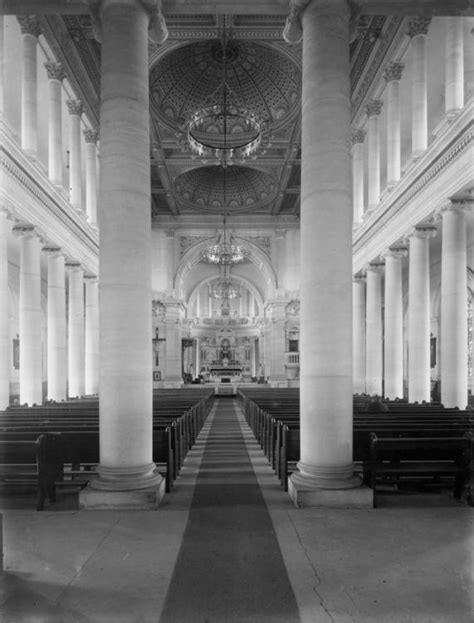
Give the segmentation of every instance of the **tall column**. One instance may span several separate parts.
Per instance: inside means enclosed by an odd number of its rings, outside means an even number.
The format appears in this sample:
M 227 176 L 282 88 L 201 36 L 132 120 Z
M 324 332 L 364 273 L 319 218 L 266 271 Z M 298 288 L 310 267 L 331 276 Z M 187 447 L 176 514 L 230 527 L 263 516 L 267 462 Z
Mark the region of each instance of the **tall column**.
M 164 380 L 167 387 L 180 387 L 182 383 L 182 371 L 183 367 L 182 352 L 182 327 L 180 319 L 181 313 L 181 304 L 176 301 L 165 302 L 166 312 L 165 318 L 166 360 L 164 374 Z
M 100 261 L 99 348 L 100 374 L 100 461 L 98 476 L 81 495 L 81 504 L 97 507 L 155 508 L 163 494 L 164 482 L 153 461 L 152 430 L 152 322 L 151 315 L 152 285 L 151 281 L 150 164 L 148 61 L 148 27 L 163 25 L 162 15 L 158 11 L 159 4 L 144 3 L 139 0 L 102 0 L 91 8 L 94 30 L 101 41 L 101 134 L 99 200 Z M 152 9 L 152 20 L 147 9 Z
M 200 340 L 199 338 L 195 338 L 195 367 L 194 376 L 195 378 L 199 376 L 200 372 L 201 364 L 201 351 Z
M 435 235 L 436 227 L 430 227 L 416 227 L 414 231 L 409 238 L 409 282 L 408 305 L 408 398 L 410 402 L 430 402 L 430 291 L 429 258 L 429 239 Z
M 47 247 L 42 250 L 47 254 L 48 272 L 47 309 L 47 375 L 48 389 L 47 393 L 48 399 L 58 401 L 66 399 L 67 395 L 67 358 L 66 323 L 65 258 L 59 247 Z
M 464 210 L 470 204 L 461 200 L 452 200 L 450 207 L 442 211 L 441 297 L 441 402 L 447 407 L 454 407 L 465 408 L 467 401 L 467 362 L 468 358 L 467 347 L 467 267 L 466 238 L 466 222 Z
M 0 410 L 5 409 L 9 404 L 10 388 L 11 351 L 10 320 L 9 310 L 10 297 L 8 277 L 8 235 L 11 229 L 11 225 L 8 219 L 9 213 L 4 208 L 0 208 Z
M 253 292 L 249 292 L 249 317 L 252 318 L 255 316 L 255 300 Z
M 353 209 L 350 143 L 351 106 L 350 101 L 349 28 L 350 9 L 347 0 L 312 0 L 303 10 L 293 3 L 286 37 L 291 36 L 291 20 L 295 18 L 294 11 L 301 10 L 303 45 L 301 218 L 301 303 L 300 311 L 301 335 L 301 369 L 300 392 L 301 424 L 301 452 L 297 471 L 291 476 L 289 490 L 296 504 L 360 504 L 360 496 L 348 492 L 361 482 L 353 476 L 352 451 L 352 234 Z
M 402 284 L 402 258 L 407 255 L 407 249 L 403 247 L 392 247 L 385 254 L 385 294 L 384 317 L 384 396 L 390 399 L 403 398 L 403 307 Z
M 85 374 L 85 394 L 90 395 L 97 394 L 99 391 L 99 315 L 98 292 L 98 283 L 96 275 L 85 275 Z
M 408 34 L 411 39 L 411 45 L 413 58 L 412 67 L 412 157 L 419 157 L 426 149 L 428 145 L 428 129 L 427 96 L 426 41 L 426 37 L 431 20 L 431 18 L 419 17 L 410 20 L 408 30 Z
M 97 221 L 97 150 L 96 146 L 99 136 L 97 130 L 87 129 L 83 131 L 86 145 L 86 212 L 88 220 L 92 225 L 96 225 Z
M 37 141 L 37 47 L 38 37 L 41 33 L 41 30 L 38 19 L 34 16 L 17 17 L 21 28 L 23 48 L 22 69 L 21 121 L 21 144 L 23 149 L 33 155 L 36 155 L 38 146 Z
M 361 129 L 352 130 L 352 168 L 353 190 L 353 221 L 355 226 L 361 222 L 364 212 L 364 149 L 365 131 Z
M 84 330 L 84 271 L 79 262 L 68 262 L 67 266 L 69 270 L 68 307 L 68 393 L 69 397 L 80 397 L 84 395 L 85 391 L 85 387 Z
M 34 230 L 34 226 L 18 226 L 13 228 L 13 232 L 20 237 L 20 281 L 19 304 L 19 349 L 20 367 L 19 376 L 21 405 L 26 403 L 30 405 L 42 403 L 42 373 L 41 330 L 41 294 L 40 271 L 40 241 Z
M 63 165 L 62 152 L 63 147 L 62 140 L 62 100 L 61 96 L 62 82 L 65 77 L 65 73 L 62 64 L 54 61 L 47 61 L 45 64 L 49 81 L 49 106 L 48 137 L 48 172 L 49 178 L 55 185 L 62 186 L 62 169 Z
M 353 393 L 365 393 L 366 389 L 366 306 L 365 277 L 359 275 L 354 278 L 353 283 Z
M 380 148 L 379 125 L 379 116 L 382 110 L 383 102 L 378 100 L 371 100 L 367 106 L 366 110 L 368 118 L 368 210 L 373 210 L 378 206 L 380 199 Z
M 446 28 L 445 59 L 445 110 L 447 114 L 456 112 L 463 108 L 464 104 L 464 68 L 463 29 L 464 31 L 463 19 L 459 17 L 445 17 Z
M 367 289 L 366 312 L 366 390 L 368 394 L 382 396 L 383 362 L 382 302 L 382 283 L 383 263 L 371 263 L 367 269 Z
M 270 336 L 269 344 L 271 348 L 271 369 L 270 382 L 276 386 L 286 386 L 286 368 L 285 349 L 286 341 L 285 337 L 286 303 L 276 302 L 271 304 L 270 311 L 271 315 Z
M 70 116 L 69 161 L 69 174 L 70 202 L 73 208 L 81 213 L 82 210 L 82 183 L 81 160 L 81 117 L 83 109 L 81 100 L 68 100 L 66 103 Z
M 391 189 L 400 179 L 401 170 L 400 161 L 401 154 L 400 135 L 400 109 L 399 86 L 404 65 L 399 62 L 390 62 L 384 73 L 384 77 L 387 82 L 386 96 L 387 114 L 387 187 Z

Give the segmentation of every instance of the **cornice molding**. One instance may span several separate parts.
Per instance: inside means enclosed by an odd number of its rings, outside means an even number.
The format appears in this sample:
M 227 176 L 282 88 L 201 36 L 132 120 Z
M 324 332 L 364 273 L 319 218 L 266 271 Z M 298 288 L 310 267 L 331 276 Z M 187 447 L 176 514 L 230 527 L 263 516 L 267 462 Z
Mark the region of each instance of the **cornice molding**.
M 67 255 L 78 259 L 92 272 L 98 272 L 98 233 L 87 222 L 84 216 L 78 215 L 36 164 L 26 156 L 6 130 L 4 125 L 0 125 L 0 142 L 3 148 L 0 154 L 0 169 L 3 175 L 0 197 L 17 219 L 34 225 L 41 230 L 47 231 L 47 245 L 61 247 Z
M 371 213 L 354 232 L 353 241 L 354 269 L 356 273 L 372 257 L 378 256 L 385 249 L 406 236 L 408 229 L 428 220 L 440 206 L 446 204 L 448 198 L 461 190 L 472 178 L 472 160 L 474 116 L 474 100 L 472 100 L 452 123 L 447 133 L 437 138 L 419 160 L 413 163 L 393 189 L 385 195 L 378 208 Z

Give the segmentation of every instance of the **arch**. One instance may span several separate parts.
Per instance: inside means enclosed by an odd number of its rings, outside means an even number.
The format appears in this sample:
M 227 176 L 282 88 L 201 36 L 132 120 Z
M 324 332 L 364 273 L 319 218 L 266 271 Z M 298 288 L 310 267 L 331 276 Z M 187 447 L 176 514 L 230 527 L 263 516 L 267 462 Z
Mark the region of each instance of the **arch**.
M 232 279 L 241 285 L 244 285 L 254 296 L 259 309 L 263 311 L 264 300 L 258 288 L 253 282 L 246 278 L 234 275 L 233 274 Z M 185 303 L 189 310 L 196 294 L 199 289 L 212 281 L 216 280 L 216 275 L 210 275 L 196 282 L 190 291 Z
M 234 236 L 235 240 L 249 251 L 249 261 L 257 266 L 262 274 L 267 286 L 267 291 L 261 294 L 254 284 L 251 284 L 259 294 L 259 298 L 263 300 L 268 299 L 276 289 L 277 285 L 277 277 L 269 259 L 263 251 L 255 244 L 241 237 Z M 200 261 L 204 248 L 215 239 L 215 234 L 201 241 L 186 251 L 180 261 L 173 280 L 173 289 L 175 289 L 179 298 L 189 301 L 189 296 L 185 293 L 183 284 L 185 278 L 193 268 Z M 233 278 L 247 281 L 243 276 L 233 275 Z M 211 279 L 216 278 L 213 275 Z

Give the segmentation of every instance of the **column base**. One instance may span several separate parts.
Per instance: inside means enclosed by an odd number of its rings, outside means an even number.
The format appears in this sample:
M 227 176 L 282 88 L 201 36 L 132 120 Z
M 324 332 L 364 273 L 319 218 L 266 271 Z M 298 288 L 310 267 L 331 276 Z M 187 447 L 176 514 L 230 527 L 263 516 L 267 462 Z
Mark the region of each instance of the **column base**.
M 288 492 L 296 507 L 358 508 L 373 508 L 373 493 L 371 489 L 362 483 L 362 479 L 353 473 L 345 467 L 339 468 L 334 468 L 334 474 L 331 469 L 320 468 L 320 470 L 316 468 L 305 470 L 305 466 L 300 464 L 302 471 L 296 471 L 288 478 Z M 320 472 L 318 477 L 315 472 Z
M 121 491 L 102 490 L 96 489 L 89 485 L 79 492 L 79 508 L 82 510 L 156 510 L 165 494 L 165 481 L 162 477 L 161 480 L 157 485 L 142 489 L 135 490 Z

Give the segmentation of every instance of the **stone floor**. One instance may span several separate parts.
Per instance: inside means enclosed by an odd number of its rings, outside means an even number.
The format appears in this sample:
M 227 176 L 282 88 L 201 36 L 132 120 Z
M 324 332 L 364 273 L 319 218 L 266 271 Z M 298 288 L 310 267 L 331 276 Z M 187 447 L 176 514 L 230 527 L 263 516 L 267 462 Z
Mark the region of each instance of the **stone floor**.
M 473 509 L 455 501 L 447 494 L 394 497 L 381 497 L 379 509 L 296 509 L 283 491 L 246 424 L 239 414 L 242 433 L 255 475 L 268 510 L 302 623 L 471 623 L 474 619 L 474 550 Z M 3 515 L 4 567 L 0 588 L 0 620 L 5 623 L 160 623 L 186 531 L 198 475 L 214 417 L 219 417 L 219 411 L 214 408 L 174 487 L 156 512 L 77 511 L 75 499 L 64 493 L 55 505 L 40 513 L 34 510 L 34 498 L 29 495 L 4 498 L 0 502 Z M 196 612 L 195 623 L 259 623 L 270 620 L 263 604 L 255 604 L 251 613 L 242 615 L 230 610 L 216 619 Z M 228 569 L 229 582 L 240 582 L 233 569 Z M 167 623 L 174 620 L 168 607 L 166 614 Z M 176 614 L 175 623 L 183 623 Z M 208 525 L 209 533 L 216 527 Z

